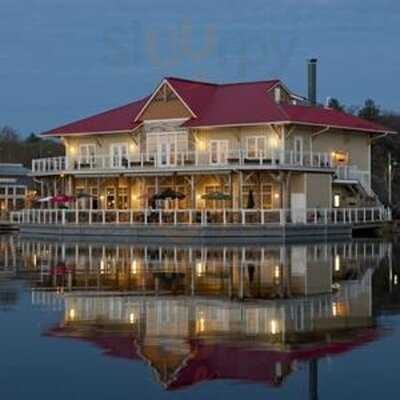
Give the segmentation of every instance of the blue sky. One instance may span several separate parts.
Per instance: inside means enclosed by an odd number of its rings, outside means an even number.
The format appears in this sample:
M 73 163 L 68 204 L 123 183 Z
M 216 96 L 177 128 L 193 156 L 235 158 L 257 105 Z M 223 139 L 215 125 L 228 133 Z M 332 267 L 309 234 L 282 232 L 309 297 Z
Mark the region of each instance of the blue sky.
M 313 55 L 319 57 L 319 100 L 323 101 L 328 96 L 336 97 L 347 104 L 358 105 L 370 96 L 385 108 L 400 111 L 399 87 L 400 65 L 399 39 L 400 35 L 400 2 L 396 0 L 206 0 L 200 1 L 182 0 L 0 0 L 0 125 L 11 125 L 23 133 L 38 132 L 144 96 L 156 86 L 163 76 L 171 75 L 216 81 L 231 81 L 282 78 L 293 91 L 306 94 L 305 59 Z

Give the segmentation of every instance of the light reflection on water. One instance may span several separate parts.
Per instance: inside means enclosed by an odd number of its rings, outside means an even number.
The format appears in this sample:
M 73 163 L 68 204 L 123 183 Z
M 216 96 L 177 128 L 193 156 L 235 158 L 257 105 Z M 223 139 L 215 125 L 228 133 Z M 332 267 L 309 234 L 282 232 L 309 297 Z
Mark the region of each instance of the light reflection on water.
M 88 343 L 102 350 L 103 355 L 144 363 L 154 375 L 154 384 L 163 389 L 174 390 L 193 387 L 197 383 L 224 380 L 259 383 L 268 387 L 284 387 L 290 378 L 306 365 L 309 398 L 318 398 L 318 360 L 346 354 L 357 348 L 377 341 L 384 333 L 377 318 L 377 308 L 387 308 L 387 294 L 397 290 L 398 277 L 393 266 L 393 248 L 390 242 L 379 240 L 283 245 L 238 244 L 234 243 L 123 243 L 92 241 L 53 241 L 3 236 L 1 240 L 0 270 L 1 275 L 0 300 L 2 309 L 12 310 L 18 302 L 19 291 L 14 284 L 18 279 L 28 282 L 32 307 L 57 313 L 59 320 L 42 329 L 43 340 L 60 338 Z

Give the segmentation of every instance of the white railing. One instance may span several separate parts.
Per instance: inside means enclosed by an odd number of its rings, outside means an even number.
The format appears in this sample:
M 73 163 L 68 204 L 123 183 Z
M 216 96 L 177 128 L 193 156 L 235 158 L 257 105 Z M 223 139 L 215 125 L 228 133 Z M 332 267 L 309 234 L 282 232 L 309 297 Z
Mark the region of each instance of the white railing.
M 367 191 L 368 195 L 374 195 L 370 186 L 370 172 L 361 170 L 355 165 L 346 165 L 344 166 L 336 166 L 336 178 L 340 180 L 347 180 L 356 181 L 360 183 L 364 188 Z
M 321 209 L 294 210 L 276 209 L 269 210 L 251 209 L 175 209 L 171 210 L 159 209 L 102 210 L 62 209 L 28 209 L 11 213 L 11 222 L 19 224 L 50 225 L 105 225 L 109 224 L 122 225 L 151 225 L 155 226 L 172 225 L 188 225 L 211 226 L 238 225 L 246 226 L 259 225 L 284 225 L 288 224 L 305 225 L 350 224 L 362 224 L 389 221 L 391 220 L 391 211 L 382 207 L 371 208 Z
M 297 153 L 292 151 L 272 150 L 268 152 L 259 152 L 256 156 L 250 155 L 245 150 L 237 150 L 224 153 L 198 152 L 144 153 L 120 157 L 114 157 L 106 155 L 83 156 L 81 155 L 32 160 L 32 172 L 37 173 L 48 173 L 65 171 L 108 170 L 115 169 L 119 170 L 158 169 L 200 168 L 204 167 L 221 168 L 232 166 L 253 166 L 274 167 L 285 166 L 303 168 L 334 168 L 329 153 L 313 153 L 309 152 Z

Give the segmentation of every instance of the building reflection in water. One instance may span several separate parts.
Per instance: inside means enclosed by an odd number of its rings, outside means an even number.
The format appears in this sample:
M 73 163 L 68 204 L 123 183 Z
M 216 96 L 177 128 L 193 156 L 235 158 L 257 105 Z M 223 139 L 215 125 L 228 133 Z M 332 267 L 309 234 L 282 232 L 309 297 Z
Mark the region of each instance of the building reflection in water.
M 372 280 L 374 272 L 383 263 L 391 265 L 392 244 L 384 241 L 362 241 L 292 245 L 243 246 L 233 245 L 156 245 L 96 243 L 52 242 L 20 239 L 12 248 L 15 254 L 6 259 L 14 260 L 19 270 L 29 275 L 32 283 L 32 303 L 66 311 L 63 320 L 45 333 L 50 336 L 76 338 L 90 342 L 102 348 L 106 355 L 145 360 L 153 370 L 158 381 L 167 389 L 179 389 L 205 380 L 218 379 L 245 380 L 279 385 L 304 362 L 309 363 L 310 379 L 310 398 L 317 399 L 317 360 L 328 355 L 339 354 L 375 339 L 379 334 L 374 317 L 372 295 Z

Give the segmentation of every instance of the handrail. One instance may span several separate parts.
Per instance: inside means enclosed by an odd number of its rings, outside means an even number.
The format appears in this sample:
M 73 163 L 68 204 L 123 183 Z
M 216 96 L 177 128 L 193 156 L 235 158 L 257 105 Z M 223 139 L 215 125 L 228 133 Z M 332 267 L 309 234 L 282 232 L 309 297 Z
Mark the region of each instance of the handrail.
M 311 168 L 333 168 L 333 163 L 329 153 L 313 152 L 303 152 L 299 153 L 277 149 L 266 152 L 258 152 L 256 156 L 251 155 L 243 149 L 239 149 L 226 152 L 214 153 L 207 151 L 191 151 L 164 153 L 159 152 L 130 154 L 125 157 L 115 157 L 108 155 L 87 155 L 65 156 L 32 160 L 32 172 L 37 173 L 47 173 L 65 171 L 95 170 L 130 169 L 134 170 L 151 168 L 214 167 L 239 166 L 289 166 Z
M 93 209 L 27 209 L 9 214 L 11 222 L 19 224 L 50 225 L 107 225 L 111 224 L 122 225 L 169 226 L 186 225 L 212 226 L 239 225 L 245 226 L 262 225 L 282 225 L 293 224 L 297 225 L 360 224 L 389 221 L 391 220 L 391 211 L 382 207 L 367 208 L 323 209 L 319 208 L 305 209 L 179 209 L 129 209 L 125 210 Z

